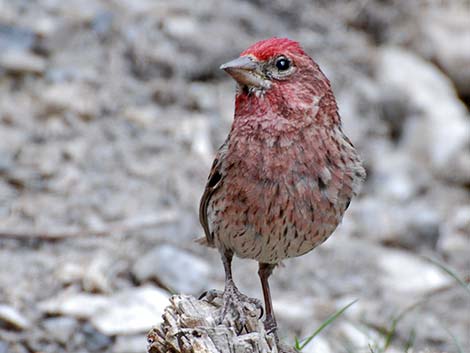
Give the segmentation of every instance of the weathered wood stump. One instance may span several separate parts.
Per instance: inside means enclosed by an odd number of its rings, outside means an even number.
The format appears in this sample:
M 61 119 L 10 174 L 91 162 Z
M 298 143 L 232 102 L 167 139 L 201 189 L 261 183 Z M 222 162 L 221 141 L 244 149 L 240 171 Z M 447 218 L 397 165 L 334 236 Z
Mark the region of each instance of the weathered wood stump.
M 189 296 L 181 295 L 174 295 L 170 300 L 170 304 L 165 310 L 162 323 L 151 330 L 148 335 L 148 353 L 296 353 L 294 349 L 280 344 L 276 345 L 274 335 L 266 333 L 262 320 L 258 317 L 260 312 L 252 305 L 246 302 L 247 321 L 243 331 L 234 313 L 229 313 L 223 324 L 217 324 L 220 311 L 221 303 L 217 301 L 212 303 Z

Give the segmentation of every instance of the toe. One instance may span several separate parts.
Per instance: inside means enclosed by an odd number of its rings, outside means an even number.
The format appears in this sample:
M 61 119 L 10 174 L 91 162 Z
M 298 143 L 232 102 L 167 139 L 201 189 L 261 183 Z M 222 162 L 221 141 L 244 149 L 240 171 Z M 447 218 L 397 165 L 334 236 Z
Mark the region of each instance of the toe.
M 208 292 L 209 291 L 204 291 L 203 294 L 202 292 L 198 298 L 198 300 L 202 300 L 203 299 L 207 296 Z
M 269 334 L 277 331 L 277 326 L 275 321 L 271 319 L 266 319 L 268 320 L 265 320 L 264 324 L 266 332 Z
M 222 298 L 224 296 L 223 292 L 222 292 L 218 290 L 212 289 L 202 293 L 199 297 L 199 300 L 205 300 L 210 303 L 214 301 L 214 300 L 218 298 Z

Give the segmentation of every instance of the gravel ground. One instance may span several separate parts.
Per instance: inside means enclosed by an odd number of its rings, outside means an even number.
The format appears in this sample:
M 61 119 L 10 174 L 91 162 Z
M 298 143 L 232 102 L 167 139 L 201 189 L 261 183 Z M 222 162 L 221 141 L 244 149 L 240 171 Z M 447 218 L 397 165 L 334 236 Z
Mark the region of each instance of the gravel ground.
M 459 353 L 458 346 L 470 348 L 470 298 L 464 287 L 426 258 L 436 259 L 467 282 L 470 278 L 470 29 L 470 5 L 468 1 L 345 0 L 291 1 L 139 0 L 0 0 L 0 353 L 78 353 L 87 352 L 140 353 L 145 351 L 145 334 L 158 320 L 171 292 L 198 294 L 204 289 L 223 286 L 223 271 L 216 251 L 200 247 L 192 241 L 203 234 L 197 219 L 198 203 L 214 153 L 227 134 L 233 114 L 234 83 L 217 68 L 257 40 L 273 36 L 286 36 L 300 41 L 332 81 L 347 132 L 365 160 L 369 176 L 361 196 L 353 202 L 341 226 L 327 243 L 306 256 L 286 261 L 273 277 L 272 286 L 281 335 L 287 343 L 311 334 L 327 316 L 356 298 L 360 300 L 303 351 L 309 353 L 383 352 L 387 329 L 400 317 L 388 353 L 411 351 Z M 235 260 L 235 277 L 244 293 L 261 298 L 255 262 Z

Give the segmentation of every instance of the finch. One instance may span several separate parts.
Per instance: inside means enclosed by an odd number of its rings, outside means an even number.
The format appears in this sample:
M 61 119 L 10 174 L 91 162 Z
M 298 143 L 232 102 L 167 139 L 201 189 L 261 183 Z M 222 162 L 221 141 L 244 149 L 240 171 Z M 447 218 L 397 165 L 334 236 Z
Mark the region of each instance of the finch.
M 324 242 L 336 229 L 352 199 L 358 192 L 366 174 L 356 149 L 343 131 L 336 101 L 329 81 L 317 65 L 305 52 L 297 42 L 284 38 L 270 38 L 256 43 L 241 53 L 239 57 L 221 66 L 237 83 L 233 124 L 228 136 L 215 157 L 200 204 L 200 221 L 205 233 L 205 244 L 219 250 L 225 270 L 225 289 L 220 294 L 223 299 L 221 321 L 231 307 L 237 309 L 240 321 L 244 322 L 243 301 L 261 305 L 259 300 L 248 298 L 239 291 L 232 278 L 231 263 L 234 255 L 258 261 L 265 306 L 265 328 L 276 335 L 277 326 L 273 310 L 268 280 L 275 266 L 284 259 L 304 255 Z

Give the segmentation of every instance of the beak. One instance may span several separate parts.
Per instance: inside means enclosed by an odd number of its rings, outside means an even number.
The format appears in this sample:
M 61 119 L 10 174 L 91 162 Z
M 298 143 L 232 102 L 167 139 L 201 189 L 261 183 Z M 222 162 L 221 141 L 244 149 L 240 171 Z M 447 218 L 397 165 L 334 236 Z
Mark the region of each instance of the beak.
M 258 88 L 270 88 L 270 83 L 267 79 L 263 79 L 259 73 L 259 64 L 260 63 L 248 56 L 242 56 L 226 63 L 219 67 L 230 75 L 241 85 L 250 86 Z

